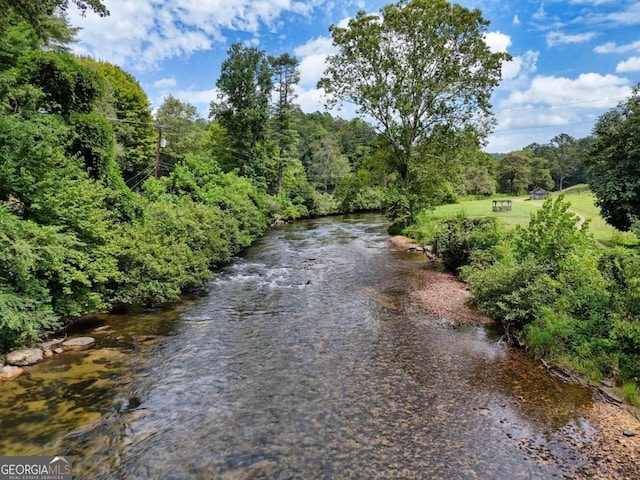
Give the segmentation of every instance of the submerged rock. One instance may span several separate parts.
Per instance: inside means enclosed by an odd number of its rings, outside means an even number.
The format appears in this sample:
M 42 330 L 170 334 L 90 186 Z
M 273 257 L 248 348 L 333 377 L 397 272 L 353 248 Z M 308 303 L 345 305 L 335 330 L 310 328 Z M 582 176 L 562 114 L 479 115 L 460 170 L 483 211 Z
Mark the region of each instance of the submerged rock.
M 0 380 L 11 380 L 19 376 L 24 372 L 23 368 L 15 366 L 4 366 L 0 368 Z
M 11 352 L 7 355 L 5 360 L 7 364 L 15 366 L 27 366 L 35 364 L 39 362 L 43 359 L 43 352 L 41 349 L 37 349 L 24 349 Z
M 62 347 L 66 349 L 73 350 L 82 350 L 87 349 L 95 343 L 95 339 L 92 337 L 78 337 L 67 340 L 62 343 Z

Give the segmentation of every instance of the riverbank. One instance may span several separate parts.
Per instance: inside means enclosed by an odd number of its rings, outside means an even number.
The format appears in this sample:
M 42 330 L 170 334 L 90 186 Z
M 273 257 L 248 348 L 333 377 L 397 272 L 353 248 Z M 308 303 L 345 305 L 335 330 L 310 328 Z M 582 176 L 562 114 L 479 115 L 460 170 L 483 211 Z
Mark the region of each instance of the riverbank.
M 582 415 L 597 431 L 594 442 L 585 455 L 585 459 L 589 459 L 594 467 L 585 470 L 578 478 L 589 479 L 640 479 L 640 415 L 634 407 L 623 405 L 615 405 L 603 401 L 599 398 L 594 398 L 594 402 Z M 472 304 L 472 295 L 464 283 L 451 273 L 442 271 L 432 265 L 418 271 L 419 288 L 409 294 L 435 315 L 454 320 L 457 324 L 472 325 L 487 325 L 496 324 L 492 318 L 474 308 Z M 391 236 L 388 241 L 398 250 L 422 252 L 424 248 L 404 236 Z

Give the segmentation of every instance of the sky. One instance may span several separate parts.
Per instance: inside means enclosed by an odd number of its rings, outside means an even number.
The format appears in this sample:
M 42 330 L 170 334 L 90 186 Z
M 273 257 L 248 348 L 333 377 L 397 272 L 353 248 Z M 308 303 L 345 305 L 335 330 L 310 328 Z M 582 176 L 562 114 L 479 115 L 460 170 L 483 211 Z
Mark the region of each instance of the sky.
M 203 117 L 207 117 L 210 103 L 217 95 L 215 84 L 230 45 L 238 42 L 261 49 L 270 55 L 293 54 L 300 60 L 301 81 L 298 86 L 297 102 L 306 113 L 324 110 L 323 92 L 316 87 L 328 55 L 334 53 L 328 29 L 331 24 L 343 26 L 359 10 L 375 13 L 390 0 L 103 0 L 112 15 L 103 19 L 89 11 L 83 18 L 72 6 L 68 12 L 72 26 L 81 27 L 74 52 L 118 65 L 136 78 L 156 109 L 169 94 L 195 106 Z M 459 4 L 468 8 L 479 8 L 490 22 L 485 39 L 492 50 L 509 52 L 513 60 L 503 65 L 501 83 L 493 92 L 492 102 L 497 124 L 484 150 L 493 153 L 504 153 L 521 149 L 534 142 L 547 143 L 556 135 L 564 132 L 578 139 L 590 134 L 599 116 L 630 96 L 632 86 L 640 81 L 640 0 L 458 0 Z M 344 105 L 342 109 L 331 113 L 349 119 L 356 115 L 354 105 Z

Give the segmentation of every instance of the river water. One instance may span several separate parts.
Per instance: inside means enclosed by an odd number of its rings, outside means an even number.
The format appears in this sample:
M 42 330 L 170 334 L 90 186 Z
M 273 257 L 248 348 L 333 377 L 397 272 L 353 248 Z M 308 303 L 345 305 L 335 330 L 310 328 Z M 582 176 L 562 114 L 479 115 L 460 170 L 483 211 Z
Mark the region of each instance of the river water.
M 586 453 L 596 433 L 580 414 L 591 401 L 590 392 L 548 376 L 540 365 L 501 343 L 496 334 L 483 327 L 454 327 L 445 319 L 435 318 L 406 294 L 419 286 L 416 271 L 429 265 L 421 255 L 392 250 L 380 216 L 366 215 L 307 221 L 270 231 L 241 257 L 212 277 L 206 292 L 170 309 L 98 316 L 78 327 L 77 333 L 97 336 L 97 347 L 86 352 L 66 352 L 29 369 L 21 378 L 0 385 L 0 452 L 5 455 L 65 454 L 73 457 L 75 478 L 182 479 L 446 478 L 451 479 L 571 478 L 592 465 Z

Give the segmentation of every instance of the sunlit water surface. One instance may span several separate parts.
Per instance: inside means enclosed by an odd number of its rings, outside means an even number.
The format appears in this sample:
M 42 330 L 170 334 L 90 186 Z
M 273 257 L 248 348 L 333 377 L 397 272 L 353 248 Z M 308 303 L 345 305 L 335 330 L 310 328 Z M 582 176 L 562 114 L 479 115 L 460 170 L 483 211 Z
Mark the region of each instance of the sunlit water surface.
M 75 478 L 167 479 L 250 478 L 428 478 L 467 479 L 560 478 L 573 476 L 591 462 L 583 452 L 595 433 L 579 412 L 590 403 L 590 392 L 548 376 L 539 364 L 505 347 L 493 333 L 481 327 L 455 328 L 408 300 L 407 292 L 419 285 L 416 270 L 428 267 L 423 256 L 392 250 L 380 216 L 365 215 L 302 222 L 272 231 L 212 279 L 205 294 L 191 298 L 173 309 L 94 317 L 73 332 L 94 335 L 98 341 L 95 350 L 63 353 L 32 368 L 17 380 L 0 384 L 0 452 L 5 455 L 72 454 Z M 107 325 L 111 328 L 95 333 L 94 328 Z

